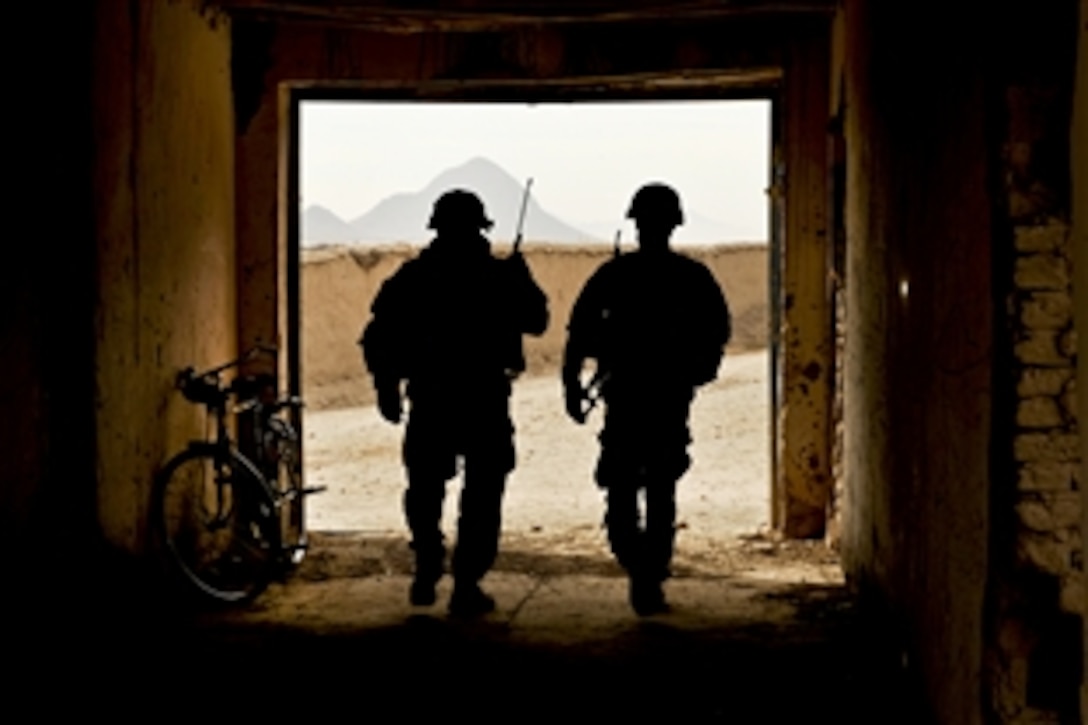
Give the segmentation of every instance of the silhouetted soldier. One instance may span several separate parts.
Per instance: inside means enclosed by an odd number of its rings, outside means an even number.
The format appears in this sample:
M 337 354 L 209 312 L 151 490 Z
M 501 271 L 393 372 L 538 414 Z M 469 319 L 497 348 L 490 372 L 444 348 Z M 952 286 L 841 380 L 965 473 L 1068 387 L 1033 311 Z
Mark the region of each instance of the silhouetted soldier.
M 684 222 L 679 197 L 671 187 L 653 182 L 637 190 L 626 215 L 637 225 L 639 251 L 618 256 L 603 264 L 586 283 L 572 309 L 562 371 L 567 413 L 578 423 L 584 422 L 591 393 L 599 393 L 605 402 L 604 425 L 599 437 L 601 449 L 595 475 L 598 485 L 606 491 L 606 524 L 611 550 L 630 578 L 630 603 L 640 616 L 668 611 L 661 584 L 668 578 L 675 537 L 676 483 L 690 465 L 688 417 L 695 389 L 715 378 L 730 332 L 730 317 L 724 294 L 705 265 L 671 250 L 668 243 L 674 228 Z M 587 358 L 596 360 L 596 370 L 588 392 L 581 384 L 583 366 Z M 639 514 L 639 491 L 645 492 L 645 519 Z
M 364 357 L 374 381 L 381 415 L 394 424 L 402 419 L 402 391 L 410 402 L 402 455 L 408 478 L 404 509 L 415 555 L 415 576 L 409 593 L 412 605 L 427 606 L 436 601 L 435 586 L 443 574 L 446 550 L 440 526 L 446 484 L 456 473 L 459 458 L 464 471 L 455 550 L 451 561 L 455 587 L 448 606 L 452 614 L 473 615 L 493 610 L 495 601 L 478 587 L 497 555 L 505 479 L 515 465 L 514 432 L 508 405 L 512 379 L 523 370 L 522 333 L 541 335 L 548 322 L 547 302 L 520 253 L 501 260 L 491 256 L 489 240 L 480 233 L 492 226 L 477 195 L 457 188 L 436 200 L 428 226 L 438 234 L 416 259 L 409 260 L 383 284 L 371 307 L 373 315 L 361 339 Z

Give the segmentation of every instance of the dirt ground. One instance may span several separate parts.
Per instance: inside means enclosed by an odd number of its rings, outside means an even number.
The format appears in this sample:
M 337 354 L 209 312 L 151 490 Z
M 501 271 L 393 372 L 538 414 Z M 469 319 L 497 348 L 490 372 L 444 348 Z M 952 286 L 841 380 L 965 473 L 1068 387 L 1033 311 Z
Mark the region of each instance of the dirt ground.
M 835 558 L 818 546 L 794 544 L 790 555 L 768 537 L 770 485 L 768 356 L 766 350 L 726 356 L 717 380 L 700 390 L 692 409 L 692 465 L 678 486 L 678 533 L 675 569 L 691 574 L 724 575 L 753 569 L 752 553 L 778 551 L 778 557 L 757 556 L 758 569 L 773 559 L 779 565 L 765 570 L 768 577 L 830 583 L 841 580 Z M 503 550 L 604 561 L 609 554 L 602 526 L 603 496 L 592 480 L 602 413 L 596 410 L 584 427 L 571 422 L 563 410 L 561 386 L 557 376 L 537 376 L 516 381 L 511 406 L 517 433 L 518 465 L 509 480 L 504 505 Z M 368 538 L 401 539 L 407 537 L 400 502 L 405 480 L 399 457 L 403 426 L 393 426 L 382 420 L 373 406 L 308 412 L 304 421 L 306 485 L 324 485 L 328 489 L 308 501 L 308 528 L 318 532 L 351 532 Z M 444 513 L 444 531 L 453 539 L 460 480 L 451 481 Z

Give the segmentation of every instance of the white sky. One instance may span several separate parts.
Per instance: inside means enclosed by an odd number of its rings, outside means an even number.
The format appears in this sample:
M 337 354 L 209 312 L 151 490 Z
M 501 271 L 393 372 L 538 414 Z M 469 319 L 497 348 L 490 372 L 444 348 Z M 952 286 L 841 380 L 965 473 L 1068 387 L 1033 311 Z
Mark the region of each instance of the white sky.
M 392 193 L 418 191 L 441 172 L 477 156 L 487 157 L 521 181 L 533 177 L 533 197 L 548 211 L 569 223 L 621 221 L 632 193 L 643 183 L 654 180 L 667 182 L 679 191 L 685 209 L 740 228 L 747 239 L 766 239 L 770 111 L 769 101 L 729 101 L 514 104 L 387 102 L 306 102 L 301 108 L 301 205 L 321 204 L 347 221 L 361 215 Z

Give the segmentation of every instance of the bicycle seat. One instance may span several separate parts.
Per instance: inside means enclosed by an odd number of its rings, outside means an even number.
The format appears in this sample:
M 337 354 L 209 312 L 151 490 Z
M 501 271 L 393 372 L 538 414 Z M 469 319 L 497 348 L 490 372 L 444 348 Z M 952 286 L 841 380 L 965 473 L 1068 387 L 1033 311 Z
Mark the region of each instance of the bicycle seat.
M 176 385 L 186 399 L 196 403 L 212 406 L 221 405 L 226 400 L 227 392 L 221 387 L 217 376 L 209 376 L 197 377 L 192 367 L 179 371 L 176 380 Z

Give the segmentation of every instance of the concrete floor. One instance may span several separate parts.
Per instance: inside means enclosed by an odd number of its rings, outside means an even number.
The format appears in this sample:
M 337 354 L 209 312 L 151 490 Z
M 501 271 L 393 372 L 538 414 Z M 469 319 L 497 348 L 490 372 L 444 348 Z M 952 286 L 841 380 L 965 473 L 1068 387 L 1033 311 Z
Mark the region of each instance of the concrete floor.
M 497 599 L 498 611 L 477 620 L 458 620 L 445 614 L 450 582 L 443 581 L 437 606 L 413 609 L 406 600 L 410 574 L 403 539 L 343 534 L 318 538 L 313 553 L 286 582 L 274 584 L 249 608 L 193 611 L 140 591 L 122 597 L 124 583 L 96 576 L 83 589 L 68 582 L 28 617 L 8 617 L 6 655 L 12 667 L 3 687 L 9 703 L 25 700 L 37 715 L 127 714 L 150 720 L 269 716 L 278 722 L 290 717 L 380 720 L 569 721 L 603 718 L 635 721 L 765 723 L 925 723 L 905 709 L 895 661 L 881 656 L 871 637 L 860 628 L 847 588 L 817 575 L 835 562 L 817 545 L 750 539 L 734 549 L 735 570 L 724 574 L 683 567 L 667 585 L 672 613 L 639 619 L 626 605 L 626 580 L 608 559 L 508 549 L 483 584 Z
M 450 618 L 445 611 L 450 582 L 443 581 L 436 607 L 410 608 L 406 598 L 410 577 L 403 540 L 344 534 L 317 538 L 315 552 L 287 582 L 275 584 L 248 608 L 176 614 L 169 618 L 147 611 L 115 611 L 79 629 L 83 643 L 59 663 L 40 658 L 41 675 L 58 682 L 66 669 L 72 683 L 99 683 L 98 696 L 136 690 L 171 705 L 170 713 L 265 713 L 280 721 L 287 715 L 381 720 L 569 721 L 603 718 L 635 721 L 765 723 L 922 723 L 902 708 L 893 662 L 882 661 L 860 632 L 846 587 L 812 576 L 833 563 L 817 545 L 751 541 L 735 550 L 736 572 L 724 575 L 685 569 L 666 585 L 673 611 L 640 619 L 626 605 L 626 581 L 610 561 L 507 551 L 483 584 L 498 600 L 497 612 L 473 621 Z

